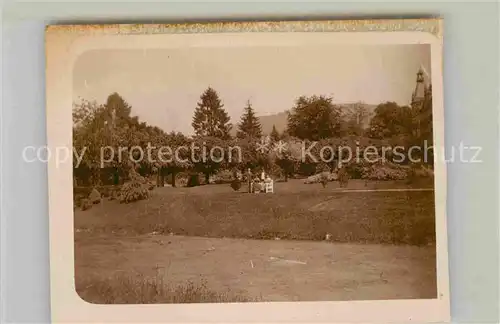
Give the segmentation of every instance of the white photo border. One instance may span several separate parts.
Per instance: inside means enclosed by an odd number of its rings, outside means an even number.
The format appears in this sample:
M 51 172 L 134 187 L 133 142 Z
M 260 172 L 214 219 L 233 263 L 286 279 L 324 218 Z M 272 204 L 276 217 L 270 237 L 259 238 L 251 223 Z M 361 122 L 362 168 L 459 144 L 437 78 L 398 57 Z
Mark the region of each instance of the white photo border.
M 74 275 L 74 241 L 72 185 L 72 161 L 60 162 L 50 159 L 48 164 L 50 235 L 51 312 L 53 322 L 135 322 L 139 323 L 164 322 L 336 322 L 418 322 L 448 322 L 450 318 L 450 305 L 446 205 L 446 163 L 435 158 L 435 191 L 437 271 L 438 295 L 436 299 L 363 301 L 301 302 L 211 304 L 102 305 L 91 304 L 82 300 L 76 293 Z M 181 33 L 170 33 L 164 28 L 152 34 L 153 25 L 51 26 L 46 29 L 46 101 L 48 150 L 54 150 L 58 147 L 72 147 L 72 123 L 71 106 L 72 102 L 73 66 L 79 55 L 92 49 L 175 48 L 181 46 L 290 46 L 313 44 L 431 44 L 434 146 L 436 150 L 444 149 L 443 62 L 442 19 L 425 19 L 418 20 L 350 21 L 333 21 L 315 22 L 312 31 L 296 31 L 292 27 L 302 22 L 273 22 L 273 26 L 281 26 L 282 30 L 264 28 L 265 23 L 250 23 L 208 24 L 213 32 L 207 32 L 206 24 L 178 25 L 186 29 Z M 359 31 L 332 31 L 321 27 L 337 24 L 355 26 Z M 236 24 L 243 24 L 244 28 L 235 30 L 230 27 Z M 423 29 L 417 26 L 432 26 Z M 390 26 L 385 30 L 379 26 Z

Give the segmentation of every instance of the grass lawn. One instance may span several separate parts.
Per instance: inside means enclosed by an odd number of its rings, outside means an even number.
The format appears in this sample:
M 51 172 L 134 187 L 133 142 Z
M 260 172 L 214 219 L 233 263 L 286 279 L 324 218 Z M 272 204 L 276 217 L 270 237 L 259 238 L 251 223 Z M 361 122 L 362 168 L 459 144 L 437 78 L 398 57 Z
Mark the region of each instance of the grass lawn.
M 249 194 L 243 191 L 235 192 L 227 185 L 210 185 L 191 188 L 156 188 L 148 200 L 127 204 L 120 204 L 115 201 L 105 201 L 87 211 L 75 210 L 75 230 L 84 232 L 129 235 L 139 235 L 151 233 L 226 238 L 321 240 L 329 233 L 332 241 L 343 242 L 424 245 L 435 243 L 434 210 L 434 195 L 433 191 L 421 192 L 340 192 L 331 184 L 325 189 L 320 184 L 307 185 L 298 180 L 293 180 L 286 183 L 276 183 L 274 194 Z M 365 188 L 364 182 L 352 182 L 349 188 L 358 189 Z M 382 182 L 386 188 L 395 187 L 394 183 Z
M 204 302 L 285 301 L 368 300 L 425 298 L 437 298 L 436 280 L 435 247 L 397 246 L 374 244 L 346 244 L 326 242 L 229 239 L 156 235 L 146 235 L 138 237 L 115 237 L 105 236 L 89 238 L 81 233 L 77 235 L 76 256 L 76 290 L 84 300 L 95 303 L 181 303 Z
M 325 189 L 319 184 L 305 185 L 298 179 L 285 183 L 276 183 L 274 194 L 251 194 L 233 191 L 229 185 L 210 185 L 191 188 L 156 188 L 148 200 L 125 204 L 106 200 L 86 211 L 75 210 L 75 270 L 77 291 L 84 300 L 95 303 L 169 303 L 271 301 L 346 300 L 436 298 L 436 270 L 434 216 L 434 191 L 366 192 L 339 192 L 337 183 L 330 183 Z M 378 182 L 350 181 L 348 189 L 369 189 L 410 188 L 403 182 Z M 331 242 L 323 241 L 328 232 Z

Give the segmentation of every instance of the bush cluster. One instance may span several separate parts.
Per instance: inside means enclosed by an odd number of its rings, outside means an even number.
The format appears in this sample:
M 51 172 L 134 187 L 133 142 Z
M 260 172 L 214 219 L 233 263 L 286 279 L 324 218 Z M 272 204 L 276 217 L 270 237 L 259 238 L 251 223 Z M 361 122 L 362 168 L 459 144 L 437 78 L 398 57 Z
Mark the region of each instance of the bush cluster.
M 329 171 L 323 171 L 323 172 L 310 176 L 304 180 L 304 183 L 307 184 L 321 183 L 338 180 L 337 179 L 336 174 L 328 172 Z
M 241 189 L 242 185 L 241 180 L 240 180 L 236 178 L 237 179 L 232 180 L 231 184 L 231 188 L 235 191 L 239 191 Z
M 193 187 L 198 186 L 201 184 L 200 181 L 200 177 L 198 173 L 194 173 L 189 175 L 186 186 L 189 187 Z
M 392 180 L 419 179 L 427 178 L 430 179 L 433 177 L 433 170 L 427 167 L 420 165 L 415 165 L 411 166 L 398 164 L 386 161 L 387 162 L 368 163 L 364 162 L 348 164 L 346 168 L 349 178 L 354 179 L 375 180 L 379 181 Z M 321 183 L 325 186 L 327 182 L 338 180 L 338 175 L 327 171 L 323 171 L 308 177 L 304 181 L 304 183 L 309 184 Z
M 128 203 L 140 200 L 147 199 L 149 196 L 149 191 L 147 187 L 143 184 L 137 181 L 132 181 L 125 183 L 120 192 L 120 203 Z
M 389 162 L 381 162 L 372 164 L 368 167 L 365 167 L 363 171 L 362 178 L 368 180 L 402 180 L 407 179 L 410 168 L 406 166 L 404 166 Z
M 90 194 L 88 198 L 92 204 L 99 204 L 101 202 L 102 196 L 101 198 L 101 193 L 95 188 L 94 187 Z
M 141 176 L 133 170 L 132 171 L 130 177 L 130 181 L 124 184 L 120 191 L 120 203 L 128 203 L 140 200 L 147 199 L 149 196 L 149 191 L 150 185 L 145 178 Z
M 232 171 L 230 170 L 222 170 L 212 176 L 212 179 L 213 183 L 219 184 L 223 184 L 232 183 L 234 178 L 234 175 Z

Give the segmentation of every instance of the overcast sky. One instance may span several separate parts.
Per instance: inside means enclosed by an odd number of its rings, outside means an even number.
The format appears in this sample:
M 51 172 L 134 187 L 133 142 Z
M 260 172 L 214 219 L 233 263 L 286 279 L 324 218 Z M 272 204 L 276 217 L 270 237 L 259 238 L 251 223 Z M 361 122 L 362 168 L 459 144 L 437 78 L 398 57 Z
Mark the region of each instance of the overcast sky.
M 290 109 L 299 95 L 331 95 L 339 103 L 362 101 L 369 104 L 377 104 L 387 101 L 394 101 L 401 105 L 409 105 L 415 85 L 416 73 L 421 65 L 430 75 L 430 45 L 324 45 L 303 47 L 186 48 L 178 49 L 120 50 L 94 50 L 82 54 L 75 63 L 74 76 L 74 100 L 79 97 L 104 103 L 109 93 L 118 92 L 132 107 L 132 114 L 137 115 L 141 120 L 160 127 L 167 131 L 175 130 L 188 134 L 192 133 L 192 115 L 201 94 L 209 86 L 213 87 L 219 94 L 223 103 L 231 118 L 232 123 L 237 123 L 247 101 L 251 101 L 258 115 L 272 114 Z

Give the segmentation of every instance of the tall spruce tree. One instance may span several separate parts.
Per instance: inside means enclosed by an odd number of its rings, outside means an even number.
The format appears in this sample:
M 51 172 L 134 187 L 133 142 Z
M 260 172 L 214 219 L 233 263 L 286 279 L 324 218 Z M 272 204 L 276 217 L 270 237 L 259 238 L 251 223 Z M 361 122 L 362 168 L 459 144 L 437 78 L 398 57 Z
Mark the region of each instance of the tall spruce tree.
M 213 88 L 209 87 L 201 96 L 194 113 L 192 125 L 197 136 L 205 136 L 226 139 L 230 138 L 231 123 L 229 123 L 230 119 L 222 104 L 217 92 Z
M 247 137 L 256 139 L 262 137 L 262 128 L 260 123 L 258 119 L 255 114 L 250 102 L 248 101 L 246 106 L 244 110 L 244 114 L 242 116 L 239 125 L 238 123 L 238 128 L 237 137 L 240 138 L 247 138 Z
M 275 125 L 273 123 L 273 127 L 272 130 L 270 134 L 270 137 L 273 142 L 278 142 L 281 138 L 281 137 L 278 131 L 277 130 Z

